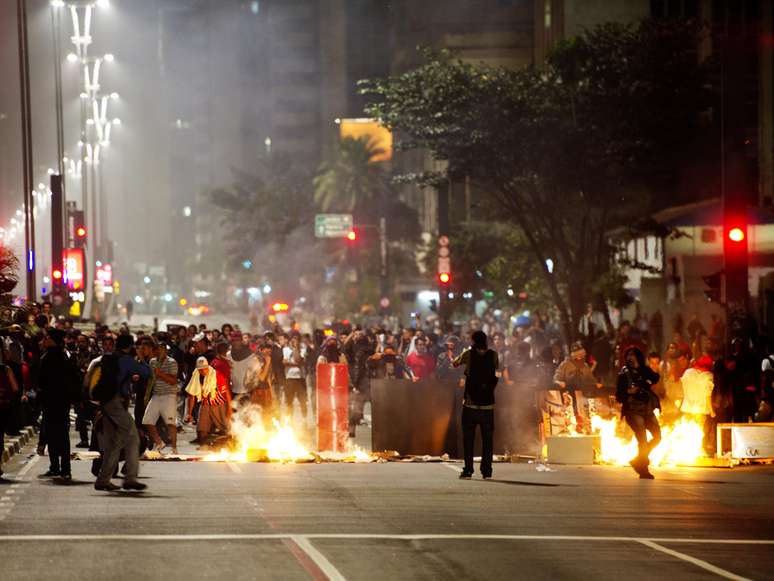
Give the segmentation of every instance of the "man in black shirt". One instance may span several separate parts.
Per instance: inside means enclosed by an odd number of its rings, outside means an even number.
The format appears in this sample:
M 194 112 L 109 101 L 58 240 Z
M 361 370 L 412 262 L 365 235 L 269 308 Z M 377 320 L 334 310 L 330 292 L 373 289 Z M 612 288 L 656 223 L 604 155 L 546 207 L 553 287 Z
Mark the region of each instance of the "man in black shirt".
M 459 478 L 468 479 L 473 475 L 473 457 L 476 426 L 480 426 L 482 441 L 482 456 L 480 468 L 483 478 L 488 479 L 492 477 L 494 418 L 494 390 L 498 381 L 499 358 L 496 351 L 487 348 L 487 335 L 482 331 L 475 331 L 472 335 L 472 348 L 465 351 L 453 361 L 454 367 L 465 366 L 465 390 L 463 403 L 462 422 L 465 466 Z

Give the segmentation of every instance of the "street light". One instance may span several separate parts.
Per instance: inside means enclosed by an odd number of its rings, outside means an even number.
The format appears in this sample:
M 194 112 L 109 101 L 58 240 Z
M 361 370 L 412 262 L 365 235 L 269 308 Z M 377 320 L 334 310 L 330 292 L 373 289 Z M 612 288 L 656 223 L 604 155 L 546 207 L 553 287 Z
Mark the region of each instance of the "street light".
M 115 58 L 115 56 L 111 53 L 106 53 L 104 56 L 104 60 L 107 62 L 114 62 Z
M 73 63 L 77 62 L 78 61 L 78 57 L 77 54 L 71 52 L 70 54 L 69 52 L 66 58 L 68 62 Z

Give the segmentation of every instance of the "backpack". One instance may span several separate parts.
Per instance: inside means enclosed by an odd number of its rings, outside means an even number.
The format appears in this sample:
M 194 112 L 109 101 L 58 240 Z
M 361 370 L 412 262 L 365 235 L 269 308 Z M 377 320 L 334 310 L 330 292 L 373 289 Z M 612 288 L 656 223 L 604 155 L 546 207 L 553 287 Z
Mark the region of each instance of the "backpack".
M 91 400 L 104 404 L 111 400 L 119 391 L 118 378 L 119 374 L 118 357 L 114 354 L 103 355 L 98 365 L 93 371 L 89 387 L 89 396 Z
M 4 410 L 10 407 L 14 393 L 12 389 L 11 383 L 8 377 L 8 371 L 9 369 L 6 365 L 0 364 L 0 410 Z

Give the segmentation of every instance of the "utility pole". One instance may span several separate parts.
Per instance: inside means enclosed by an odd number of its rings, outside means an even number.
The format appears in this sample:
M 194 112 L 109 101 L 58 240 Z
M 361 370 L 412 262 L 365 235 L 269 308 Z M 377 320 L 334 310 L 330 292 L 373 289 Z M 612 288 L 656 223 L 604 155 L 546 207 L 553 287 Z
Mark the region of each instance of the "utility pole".
M 36 266 L 34 210 L 34 199 L 32 194 L 33 174 L 30 87 L 26 0 L 17 0 L 17 14 L 19 54 L 22 131 L 22 152 L 24 200 L 26 281 L 27 299 L 31 301 L 37 299 L 36 284 Z

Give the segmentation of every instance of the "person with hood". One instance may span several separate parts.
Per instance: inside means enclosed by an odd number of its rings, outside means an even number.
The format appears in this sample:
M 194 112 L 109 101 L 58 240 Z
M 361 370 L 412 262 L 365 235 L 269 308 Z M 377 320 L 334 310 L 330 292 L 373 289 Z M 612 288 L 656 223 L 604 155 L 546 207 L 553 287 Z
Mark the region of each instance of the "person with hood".
M 346 365 L 348 364 L 346 357 L 339 348 L 338 341 L 335 337 L 328 337 L 323 344 L 320 354 L 317 361 L 317 364 L 333 364 L 338 363 Z
M 638 444 L 638 455 L 629 462 L 642 479 L 651 479 L 655 478 L 648 470 L 650 452 L 657 446 L 661 439 L 661 433 L 658 420 L 654 412 L 661 407 L 658 397 L 653 390 L 653 386 L 659 382 L 660 375 L 646 365 L 644 354 L 641 350 L 632 346 L 623 353 L 624 364 L 618 376 L 616 391 L 616 400 L 623 405 L 621 414 L 634 433 Z M 651 441 L 647 440 L 647 432 L 651 432 Z
M 226 393 L 228 386 L 219 385 L 216 369 L 208 363 L 206 357 L 202 356 L 196 360 L 196 368 L 185 390 L 188 395 L 188 414 L 186 418 L 186 423 L 191 423 L 193 419 L 191 411 L 197 401 L 200 405 L 197 426 L 197 438 L 194 442 L 204 445 L 212 433 L 219 432 L 223 434 L 228 434 L 228 416 L 226 408 L 228 399 Z
M 498 381 L 497 371 L 499 364 L 497 352 L 489 348 L 486 334 L 479 330 L 472 333 L 472 347 L 464 352 L 454 360 L 453 365 L 457 367 L 463 366 L 465 370 L 465 381 L 462 418 L 464 453 L 464 469 L 460 475 L 461 479 L 470 479 L 473 475 L 473 458 L 476 427 L 480 428 L 482 441 L 482 454 L 480 468 L 483 478 L 489 480 L 492 476 L 495 390 Z

